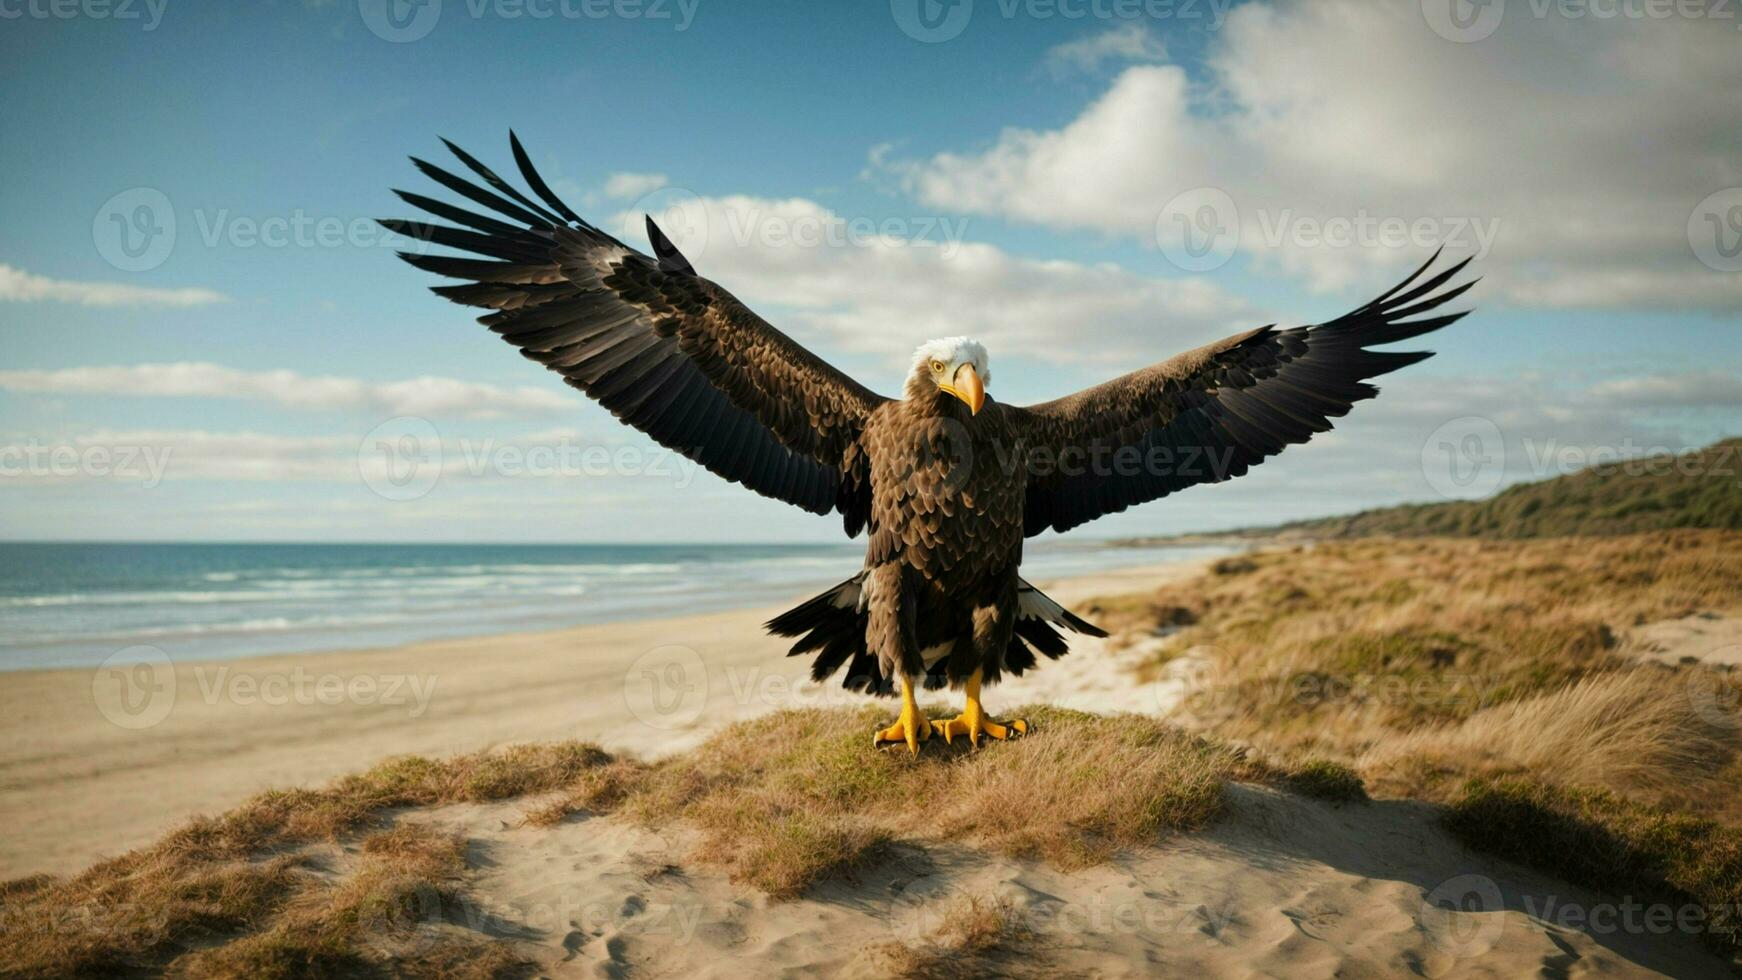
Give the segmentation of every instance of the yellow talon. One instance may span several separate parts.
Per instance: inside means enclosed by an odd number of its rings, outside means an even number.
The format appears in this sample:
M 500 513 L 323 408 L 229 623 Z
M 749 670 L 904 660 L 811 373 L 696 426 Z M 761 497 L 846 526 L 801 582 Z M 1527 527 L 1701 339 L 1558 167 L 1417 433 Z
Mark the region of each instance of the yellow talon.
M 971 746 L 977 748 L 979 736 L 983 735 L 998 740 L 1006 740 L 1028 733 L 1029 727 L 1025 720 L 1015 719 L 1002 723 L 992 720 L 985 715 L 979 700 L 981 673 L 975 670 L 965 685 L 965 704 L 962 713 L 953 719 L 930 721 L 932 732 L 943 736 L 947 744 L 953 744 L 953 735 L 962 734 L 969 738 Z
M 900 715 L 894 724 L 874 734 L 874 747 L 881 748 L 905 743 L 912 754 L 917 755 L 919 742 L 929 737 L 933 726 L 920 714 L 910 679 L 904 675 L 902 679 L 902 692 L 903 704 Z

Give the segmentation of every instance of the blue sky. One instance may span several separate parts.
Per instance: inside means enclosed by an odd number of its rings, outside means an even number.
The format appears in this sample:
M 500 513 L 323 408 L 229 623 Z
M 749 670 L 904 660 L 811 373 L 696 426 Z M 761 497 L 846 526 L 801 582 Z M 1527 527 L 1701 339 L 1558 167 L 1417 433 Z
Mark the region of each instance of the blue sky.
M 1478 314 L 1430 340 L 1439 357 L 1394 377 L 1333 436 L 1293 450 L 1233 485 L 1200 489 L 1090 526 L 1096 536 L 1214 528 L 1490 489 L 1613 455 L 1694 446 L 1742 429 L 1742 278 L 1729 245 L 1742 235 L 1742 107 L 1718 94 L 1737 90 L 1742 38 L 1734 23 L 1510 14 L 1485 36 L 1450 36 L 1428 3 L 1190 4 L 986 0 L 933 10 L 966 18 L 946 40 L 910 37 L 912 3 L 515 4 L 509 0 L 428 0 L 420 37 L 392 41 L 369 27 L 382 2 L 130 5 L 130 19 L 18 0 L 1 4 L 0 169 L 0 537 L 264 540 L 830 540 L 839 527 L 685 470 L 435 296 L 365 219 L 409 212 L 389 188 L 433 192 L 404 156 L 445 163 L 444 135 L 506 172 L 511 126 L 559 193 L 609 227 L 642 209 L 661 213 L 701 271 L 876 390 L 898 393 L 907 351 L 932 335 L 971 332 L 991 348 L 995 397 L 1018 403 L 1054 397 L 1259 322 L 1316 322 L 1359 303 L 1447 241 L 1449 253 L 1479 255 Z M 382 484 L 368 456 L 409 432 L 440 440 L 433 485 Z M 1212 268 L 1193 267 L 1167 229 L 1208 213 L 1236 231 Z M 117 249 L 117 228 L 145 201 L 150 221 L 175 220 L 173 246 L 142 262 Z M 1435 471 L 1436 445 L 1471 446 L 1482 444 L 1480 478 Z M 1325 234 L 1366 221 L 1411 231 L 1332 245 Z M 793 235 L 833 227 L 843 240 L 793 245 Z

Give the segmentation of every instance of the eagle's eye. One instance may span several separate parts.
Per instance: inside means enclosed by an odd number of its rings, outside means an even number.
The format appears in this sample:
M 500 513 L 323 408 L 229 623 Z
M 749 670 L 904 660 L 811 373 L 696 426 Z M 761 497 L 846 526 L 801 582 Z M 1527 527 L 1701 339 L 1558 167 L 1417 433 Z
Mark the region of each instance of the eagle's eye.
M 940 360 L 935 360 L 935 359 L 930 362 L 930 367 L 933 372 L 941 374 L 945 369 L 947 365 Z

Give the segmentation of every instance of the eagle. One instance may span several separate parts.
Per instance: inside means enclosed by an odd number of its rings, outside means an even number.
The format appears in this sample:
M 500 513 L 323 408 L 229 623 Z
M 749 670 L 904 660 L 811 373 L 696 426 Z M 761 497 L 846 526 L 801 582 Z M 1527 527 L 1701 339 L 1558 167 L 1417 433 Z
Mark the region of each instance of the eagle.
M 1371 349 L 1440 329 L 1468 313 L 1439 311 L 1476 281 L 1450 284 L 1470 259 L 1437 269 L 1438 251 L 1397 286 L 1328 323 L 1290 328 L 1256 327 L 1057 400 L 1019 407 L 994 400 L 988 350 L 966 336 L 931 340 L 918 347 L 899 399 L 877 394 L 791 339 L 697 271 L 648 215 L 649 256 L 583 219 L 551 191 L 512 132 L 509 146 L 525 186 L 521 190 L 451 142 L 442 140 L 470 178 L 413 157 L 415 167 L 468 205 L 397 190 L 400 199 L 438 220 L 382 220 L 389 230 L 460 254 L 402 251 L 405 262 L 453 282 L 431 288 L 445 299 L 490 311 L 479 322 L 643 433 L 730 481 L 819 515 L 838 514 L 849 539 L 865 533 L 865 560 L 858 574 L 766 623 L 771 634 L 796 639 L 790 655 L 811 655 L 813 679 L 822 683 L 845 667 L 847 689 L 902 698 L 898 718 L 873 734 L 873 745 L 917 749 L 927 739 L 1007 739 L 1029 732 L 1027 721 L 994 719 L 981 707 L 981 688 L 1068 652 L 1065 634 L 1106 636 L 1019 576 L 1025 539 L 1047 530 L 1060 532 L 1198 484 L 1226 481 L 1321 431 L 1378 390 L 1368 381 L 1431 355 Z M 919 687 L 961 689 L 964 709 L 952 719 L 927 719 L 916 704 Z

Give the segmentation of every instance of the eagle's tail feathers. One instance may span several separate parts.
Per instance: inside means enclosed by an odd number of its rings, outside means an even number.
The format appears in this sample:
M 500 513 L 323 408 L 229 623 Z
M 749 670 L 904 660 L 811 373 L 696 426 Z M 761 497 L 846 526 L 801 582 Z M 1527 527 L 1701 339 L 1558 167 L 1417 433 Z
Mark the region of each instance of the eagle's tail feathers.
M 1105 637 L 1109 635 L 1105 630 L 1083 619 L 1043 593 L 1025 580 L 1018 579 L 1018 631 L 1027 623 L 1040 623 L 1063 627 L 1072 632 L 1097 637 Z
M 865 572 L 860 573 L 765 623 L 765 629 L 774 635 L 786 637 L 804 636 L 788 655 L 799 655 L 823 645 L 812 641 L 816 630 L 836 624 L 845 619 L 854 619 L 861 615 L 860 600 Z
M 810 677 L 820 684 L 846 665 L 847 675 L 843 682 L 845 689 L 883 695 L 893 693 L 892 679 L 883 677 L 875 657 L 866 649 L 865 639 L 867 615 L 861 604 L 864 571 L 770 620 L 764 627 L 773 635 L 797 638 L 787 656 L 814 655 Z
M 773 635 L 795 638 L 788 656 L 813 656 L 811 678 L 820 684 L 845 666 L 848 671 L 842 685 L 849 690 L 878 694 L 893 693 L 893 679 L 883 676 L 877 660 L 865 647 L 867 616 L 863 603 L 864 571 L 768 621 L 764 626 Z M 1065 632 L 1103 638 L 1108 632 L 1074 614 L 1024 580 L 1018 580 L 1018 618 L 1000 671 L 988 666 L 985 680 L 995 682 L 999 673 L 1021 674 L 1042 656 L 1050 660 L 1063 656 L 1070 648 Z M 927 689 L 941 688 L 950 682 L 945 669 L 950 657 L 940 657 L 932 664 L 922 681 Z

